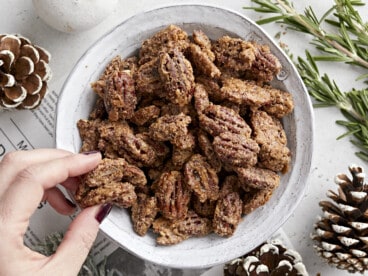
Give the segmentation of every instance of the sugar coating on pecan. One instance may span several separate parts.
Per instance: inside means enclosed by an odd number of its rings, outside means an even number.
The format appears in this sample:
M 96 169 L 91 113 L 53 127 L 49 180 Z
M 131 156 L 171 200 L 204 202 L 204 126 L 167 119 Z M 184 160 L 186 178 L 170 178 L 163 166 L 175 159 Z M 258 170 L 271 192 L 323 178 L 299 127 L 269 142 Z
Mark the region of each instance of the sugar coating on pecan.
M 244 71 L 250 69 L 255 59 L 255 53 L 256 49 L 252 43 L 239 38 L 232 38 L 228 36 L 223 36 L 216 41 L 213 45 L 213 51 L 216 57 L 216 63 L 219 67 L 223 67 L 235 71 Z
M 137 102 L 137 98 L 135 93 L 135 89 L 134 82 L 130 74 L 126 72 L 116 72 L 106 80 L 106 85 L 103 91 L 103 98 L 106 110 L 110 121 L 117 121 L 120 119 L 129 119 L 133 115 Z
M 139 126 L 140 126 L 151 123 L 149 122 L 152 122 L 159 117 L 160 113 L 160 108 L 154 105 L 150 105 L 150 106 L 143 107 L 135 111 L 129 121 Z
M 192 33 L 193 41 L 193 42 L 199 46 L 200 46 L 201 50 L 204 51 L 210 60 L 213 61 L 215 60 L 215 56 L 211 49 L 212 48 L 212 44 L 211 41 L 207 35 L 201 30 L 193 30 L 193 35 Z
M 264 189 L 251 189 L 244 195 L 243 200 L 243 211 L 242 211 L 244 215 L 251 213 L 251 212 L 267 203 L 272 195 L 273 191 L 272 190 Z
M 171 245 L 176 244 L 191 237 L 205 236 L 212 232 L 211 220 L 201 217 L 193 211 L 189 210 L 185 218 L 175 221 L 171 221 L 161 217 L 155 220 L 153 224 L 153 231 L 159 235 L 156 240 L 158 244 L 163 245 Z
M 262 111 L 252 112 L 250 121 L 253 129 L 253 136 L 255 140 L 260 146 L 259 161 L 261 166 L 272 170 L 278 172 L 282 171 L 287 172 L 291 157 L 290 151 L 287 146 L 287 137 L 280 120 L 267 114 L 266 112 Z
M 157 202 L 156 198 L 143 193 L 137 194 L 137 199 L 134 203 L 131 210 L 132 214 L 133 227 L 136 233 L 141 236 L 144 236 L 152 225 L 153 222 L 158 212 Z
M 241 220 L 242 208 L 242 201 L 240 198 L 238 193 L 234 192 L 228 194 L 222 198 L 217 201 L 217 203 L 213 220 L 213 226 L 214 232 L 221 236 L 231 236 L 235 231 L 237 227 Z
M 253 44 L 255 47 L 255 59 L 252 64 L 251 68 L 246 72 L 246 76 L 251 79 L 255 79 L 258 82 L 262 83 L 266 83 L 272 81 L 275 76 L 281 71 L 282 66 L 277 57 L 272 54 L 268 45 L 262 45 L 254 43 Z
M 198 144 L 201 150 L 202 154 L 206 159 L 207 161 L 216 172 L 220 172 L 222 167 L 222 166 L 221 162 L 213 148 L 212 142 L 206 132 L 205 132 L 201 130 L 198 133 L 197 140 L 198 138 Z
M 252 81 L 248 81 L 235 78 L 227 78 L 222 81 L 223 85 L 221 91 L 226 99 L 230 101 L 238 104 L 242 104 L 254 107 L 259 107 L 271 103 L 272 99 L 270 93 L 265 89 Z
M 191 121 L 191 117 L 181 113 L 178 115 L 165 115 L 159 118 L 153 123 L 149 126 L 149 132 L 151 136 L 154 140 L 163 141 L 170 141 L 171 143 L 180 147 L 182 138 L 187 138 L 188 132 L 188 126 Z
M 198 113 L 202 113 L 210 104 L 208 94 L 204 86 L 200 84 L 196 84 L 194 92 L 194 96 L 195 104 L 194 103 L 195 108 Z
M 149 94 L 160 94 L 163 89 L 163 85 L 159 72 L 159 58 L 157 57 L 147 62 L 139 67 L 135 75 L 136 85 L 137 92 L 144 95 Z
M 243 168 L 236 168 L 236 172 L 238 176 L 239 183 L 243 189 L 247 191 L 250 188 L 261 189 L 265 189 L 272 190 L 278 187 L 280 180 L 280 176 L 272 170 L 255 167 L 245 167 Z
M 194 192 L 201 202 L 203 202 L 206 200 L 216 200 L 218 197 L 219 186 L 217 172 L 207 163 L 205 158 L 199 154 L 194 154 L 190 159 L 184 166 L 184 173 L 186 182 L 190 189 Z
M 195 44 L 191 43 L 188 47 L 187 51 L 188 53 L 189 59 L 193 65 L 195 72 L 196 70 L 201 74 L 203 74 L 212 78 L 218 78 L 221 76 L 221 72 L 214 63 L 211 59 L 208 54 L 209 50 L 208 49 L 202 50 L 201 47 Z
M 246 137 L 250 137 L 251 133 L 251 129 L 242 117 L 236 112 L 232 109 L 224 106 L 211 104 L 203 112 L 203 114 L 199 114 L 199 123 L 202 128 L 207 132 L 213 136 L 217 136 L 223 132 L 230 132 L 236 134 L 242 134 L 246 136 Z
M 98 145 L 98 142 L 100 138 L 98 128 L 101 123 L 101 119 L 93 120 L 86 120 L 80 119 L 77 123 L 77 125 L 82 142 L 82 146 L 80 150 L 82 152 L 86 152 L 91 151 L 97 149 Z
M 189 42 L 188 35 L 184 30 L 177 26 L 173 25 L 169 25 L 168 27 L 156 33 L 151 37 L 147 39 L 143 42 L 139 51 L 139 64 L 141 65 L 149 61 L 158 56 L 159 52 L 172 52 L 173 49 L 176 48 L 180 51 L 184 51 L 187 47 Z
M 221 186 L 219 194 L 219 198 L 223 198 L 224 197 L 228 194 L 233 192 L 240 193 L 240 188 L 241 188 L 239 184 L 238 177 L 235 175 L 229 175 L 225 177 Z
M 245 166 L 254 166 L 257 162 L 257 156 L 259 151 L 259 147 L 257 143 L 252 139 L 242 134 L 236 134 L 229 132 L 224 132 L 214 138 L 213 145 L 214 150 L 217 154 L 218 158 L 223 162 L 231 165 L 240 167 Z
M 203 217 L 206 217 L 212 219 L 215 211 L 217 200 L 207 200 L 203 202 L 200 201 L 198 197 L 194 195 L 193 197 L 192 195 L 192 207 L 195 212 L 199 215 Z
M 289 114 L 293 111 L 294 107 L 294 104 L 292 94 L 288 93 L 288 92 L 277 89 L 270 86 L 264 86 L 264 90 L 265 88 L 269 93 L 271 97 L 271 102 L 266 104 L 261 107 L 261 109 L 271 115 L 280 119 L 281 118 Z
M 175 48 L 171 54 L 164 52 L 160 52 L 159 57 L 159 66 L 158 70 L 164 87 L 165 92 L 164 97 L 173 103 L 183 106 L 189 104 L 193 95 L 194 84 L 194 80 L 193 69 L 191 64 L 179 50 Z
M 177 220 L 182 219 L 186 216 L 190 199 L 190 194 L 191 194 L 184 181 L 184 178 L 181 172 L 177 171 L 172 171 L 168 172 L 163 172 L 157 181 L 153 184 L 153 188 L 155 192 L 155 197 L 157 198 L 157 202 L 160 212 L 162 216 L 170 220 Z

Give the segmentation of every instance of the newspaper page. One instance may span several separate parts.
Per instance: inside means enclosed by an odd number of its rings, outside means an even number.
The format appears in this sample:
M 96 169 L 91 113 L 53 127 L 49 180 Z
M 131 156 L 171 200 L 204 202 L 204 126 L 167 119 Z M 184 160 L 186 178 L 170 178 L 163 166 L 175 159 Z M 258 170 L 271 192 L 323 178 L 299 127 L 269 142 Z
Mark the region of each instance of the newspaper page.
M 55 147 L 54 127 L 55 123 L 56 108 L 58 97 L 58 92 L 63 84 L 54 82 L 53 86 L 56 90 L 49 91 L 39 107 L 35 110 L 15 111 L 0 111 L 0 161 L 6 153 L 18 150 L 30 150 L 38 148 L 50 148 Z M 90 253 L 96 265 L 104 261 L 109 275 L 144 275 L 191 276 L 200 275 L 206 270 L 188 270 L 172 269 L 149 263 L 123 250 L 104 234 L 100 232 Z M 29 247 L 33 248 L 43 242 L 48 235 L 55 233 L 64 233 L 74 216 L 66 216 L 58 214 L 47 202 L 41 202 L 30 220 L 30 223 L 24 237 L 24 243 Z

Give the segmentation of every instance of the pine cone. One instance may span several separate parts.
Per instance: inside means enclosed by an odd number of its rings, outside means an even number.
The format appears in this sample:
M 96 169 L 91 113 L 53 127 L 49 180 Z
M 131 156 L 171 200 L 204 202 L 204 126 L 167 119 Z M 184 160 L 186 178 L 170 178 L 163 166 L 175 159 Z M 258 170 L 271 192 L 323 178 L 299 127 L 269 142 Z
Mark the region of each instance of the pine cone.
M 33 109 L 39 105 L 47 92 L 47 83 L 51 77 L 51 71 L 49 66 L 50 54 L 42 48 L 34 45 L 26 38 L 16 35 L 0 35 L 0 110 L 5 109 Z
M 363 272 L 368 269 L 368 198 L 367 194 L 368 190 L 368 186 L 364 182 L 365 175 L 362 168 L 358 166 L 353 165 L 348 168 L 352 176 L 352 180 L 348 178 L 345 174 L 338 174 L 335 178 L 335 183 L 339 185 L 338 194 L 330 190 L 326 195 L 334 202 L 328 201 L 321 201 L 319 205 L 321 206 L 324 213 L 315 226 L 315 233 L 311 236 L 316 243 L 315 247 L 318 253 L 322 258 L 326 259 L 328 263 L 335 266 L 340 269 L 347 270 L 350 272 Z
M 285 248 L 280 242 L 275 241 L 271 242 L 265 242 L 249 253 L 224 265 L 224 276 L 247 276 L 251 275 L 253 276 L 260 275 L 265 276 L 269 275 L 276 276 L 283 276 L 287 275 L 292 276 L 307 276 L 308 274 L 300 256 L 296 251 Z

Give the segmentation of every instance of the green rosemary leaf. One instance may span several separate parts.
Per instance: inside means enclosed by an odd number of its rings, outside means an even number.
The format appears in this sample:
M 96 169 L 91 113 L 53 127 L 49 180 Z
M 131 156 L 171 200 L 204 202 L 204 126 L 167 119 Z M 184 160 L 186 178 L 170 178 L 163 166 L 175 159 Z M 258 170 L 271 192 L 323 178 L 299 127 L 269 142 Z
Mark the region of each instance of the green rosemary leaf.
M 279 15 L 281 16 L 277 16 L 261 19 L 256 21 L 257 24 L 262 25 L 267 24 L 273 22 L 277 22 L 286 18 L 285 17 L 284 15 Z

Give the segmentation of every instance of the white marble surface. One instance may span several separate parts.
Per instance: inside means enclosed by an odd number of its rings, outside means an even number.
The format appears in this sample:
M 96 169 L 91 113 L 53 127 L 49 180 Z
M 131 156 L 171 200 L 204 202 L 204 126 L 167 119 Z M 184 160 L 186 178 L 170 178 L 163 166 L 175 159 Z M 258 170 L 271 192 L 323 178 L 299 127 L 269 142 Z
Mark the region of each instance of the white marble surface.
M 120 0 L 115 10 L 106 20 L 96 27 L 83 33 L 69 34 L 59 32 L 49 27 L 36 15 L 31 1 L 14 0 L 12 1 L 2 1 L 0 12 L 0 33 L 19 33 L 27 37 L 37 44 L 49 50 L 54 55 L 50 64 L 54 75 L 50 85 L 51 90 L 59 91 L 62 84 L 78 59 L 95 40 L 120 22 L 135 14 L 140 12 L 175 3 L 190 3 L 211 4 L 232 9 L 241 13 L 256 21 L 262 15 L 249 11 L 242 10 L 243 5 L 251 5 L 249 0 L 240 1 L 236 0 L 227 1 L 213 0 L 189 1 L 150 0 L 130 1 Z M 340 276 L 352 274 L 329 267 L 316 255 L 312 247 L 310 236 L 316 217 L 320 214 L 319 201 L 326 198 L 325 194 L 328 189 L 336 189 L 333 179 L 336 174 L 342 172 L 348 173 L 348 166 L 353 163 L 364 166 L 368 165 L 354 155 L 356 148 L 350 144 L 349 139 L 336 140 L 337 136 L 341 135 L 345 130 L 334 123 L 337 119 L 344 119 L 338 110 L 332 108 L 315 109 L 315 143 L 312 167 L 308 181 L 308 188 L 303 200 L 295 212 L 283 227 L 283 229 L 291 241 L 294 247 L 302 256 L 310 275 L 317 275 L 315 274 Z M 358 72 L 356 68 L 350 68 L 346 66 L 337 66 L 333 64 L 322 65 L 322 70 L 328 72 L 336 81 L 341 88 L 350 89 L 353 85 L 357 88 L 363 87 L 363 84 L 354 82 Z M 306 46 L 304 34 L 295 35 L 290 31 L 274 24 L 263 27 L 272 36 L 281 30 L 281 41 L 287 44 L 295 55 L 302 55 Z M 322 14 L 333 2 L 332 0 L 324 1 L 310 0 L 308 4 L 313 6 L 318 14 Z M 294 1 L 297 8 L 303 9 L 305 4 Z M 366 9 L 363 13 L 367 22 L 368 13 Z

